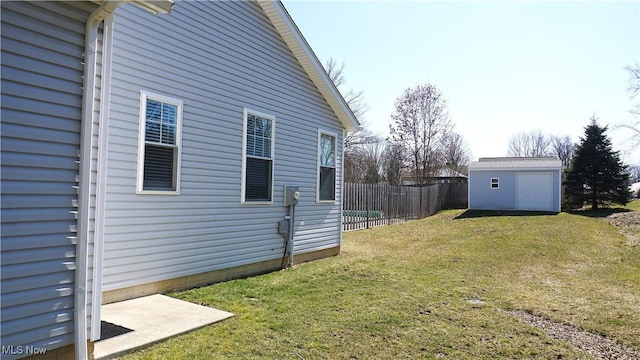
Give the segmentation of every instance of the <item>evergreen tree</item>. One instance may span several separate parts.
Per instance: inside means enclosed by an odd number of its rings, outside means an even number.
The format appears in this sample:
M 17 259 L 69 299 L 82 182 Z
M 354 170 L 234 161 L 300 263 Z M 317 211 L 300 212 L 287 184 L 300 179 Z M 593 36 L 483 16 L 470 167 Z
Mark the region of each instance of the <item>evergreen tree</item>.
M 565 204 L 572 207 L 582 207 L 585 201 L 590 204 L 592 209 L 596 209 L 601 205 L 606 205 L 613 203 L 624 205 L 630 201 L 628 186 L 629 175 L 626 171 L 626 167 L 620 159 L 619 152 L 613 151 L 610 139 L 606 136 L 607 126 L 601 127 L 597 124 L 597 120 L 594 115 L 591 119 L 591 124 L 585 127 L 585 135 L 580 139 L 580 143 L 576 146 L 570 166 L 566 171 L 565 182 Z

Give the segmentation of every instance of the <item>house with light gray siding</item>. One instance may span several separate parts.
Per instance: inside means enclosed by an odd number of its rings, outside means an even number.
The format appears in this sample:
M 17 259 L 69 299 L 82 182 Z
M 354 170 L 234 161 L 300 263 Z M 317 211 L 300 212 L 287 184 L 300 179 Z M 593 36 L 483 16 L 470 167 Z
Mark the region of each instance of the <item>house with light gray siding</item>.
M 561 206 L 561 174 L 562 166 L 560 161 L 554 157 L 504 157 L 502 158 L 481 158 L 469 165 L 469 182 L 468 203 L 469 209 L 478 210 L 542 211 L 553 212 L 560 212 Z
M 100 339 L 100 306 L 106 303 L 281 269 L 290 253 L 294 263 L 339 254 L 341 236 L 343 136 L 359 127 L 358 122 L 280 2 L 137 1 L 129 2 L 77 1 L 63 2 L 2 2 L 2 222 L 1 233 L 2 359 L 18 359 L 46 349 L 46 356 L 83 359 L 91 356 L 91 343 Z M 294 186 L 300 195 L 295 207 L 285 206 L 285 186 Z M 282 220 L 292 222 L 292 236 L 282 234 Z
M 231 269 L 240 273 L 270 271 L 281 267 L 286 245 L 278 230 L 278 222 L 288 216 L 289 208 L 283 205 L 285 184 L 297 186 L 301 195 L 296 210 L 292 251 L 300 259 L 337 254 L 340 246 L 342 153 L 343 133 L 358 125 L 348 110 L 341 118 L 311 77 L 302 62 L 318 60 L 309 52 L 310 59 L 301 59 L 286 37 L 299 34 L 279 3 L 235 2 L 178 2 L 170 17 L 156 17 L 136 7 L 121 7 L 116 12 L 114 28 L 111 104 L 104 187 L 104 209 L 99 210 L 104 220 L 102 235 L 94 241 L 102 243 L 102 275 L 103 303 L 193 285 L 193 277 L 209 273 L 211 283 Z
M 84 111 L 90 109 L 84 99 L 91 99 L 100 86 L 97 76 L 88 76 L 89 66 L 84 66 L 92 61 L 92 70 L 99 68 L 103 21 L 108 15 L 99 3 L 86 1 L 45 2 L 1 1 L 1 76 L 2 96 L 1 111 L 1 222 L 0 232 L 1 250 L 1 319 L 0 330 L 3 359 L 12 359 L 44 353 L 51 357 L 73 358 L 75 353 L 86 354 L 86 336 L 92 316 L 85 306 L 87 300 L 84 283 L 86 271 L 80 271 L 86 263 L 78 251 L 79 246 L 85 249 L 87 222 L 81 220 L 89 202 L 85 178 L 87 167 L 81 167 L 82 146 L 87 143 L 82 137 L 83 127 L 88 122 Z M 85 53 L 86 43 L 94 45 L 94 51 Z M 91 84 L 83 80 L 91 78 Z

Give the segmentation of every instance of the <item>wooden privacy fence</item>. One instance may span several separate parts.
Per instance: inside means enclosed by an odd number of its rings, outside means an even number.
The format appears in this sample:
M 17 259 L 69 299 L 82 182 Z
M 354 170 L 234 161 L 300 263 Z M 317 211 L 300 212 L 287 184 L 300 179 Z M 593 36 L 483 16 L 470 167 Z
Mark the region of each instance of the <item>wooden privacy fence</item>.
M 354 230 L 392 224 L 408 220 L 423 218 L 434 214 L 443 209 L 467 207 L 467 199 L 468 183 L 438 183 L 422 187 L 404 186 L 397 186 L 381 184 L 367 184 L 345 183 L 343 198 L 343 230 Z

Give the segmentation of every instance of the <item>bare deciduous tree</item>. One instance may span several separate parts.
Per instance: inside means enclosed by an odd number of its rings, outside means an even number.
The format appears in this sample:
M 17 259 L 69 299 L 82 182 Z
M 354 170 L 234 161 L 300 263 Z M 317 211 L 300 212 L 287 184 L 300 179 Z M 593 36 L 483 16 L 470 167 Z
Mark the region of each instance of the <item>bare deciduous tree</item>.
M 629 85 L 628 90 L 632 98 L 634 98 L 640 94 L 640 63 L 637 63 L 632 66 L 625 67 L 625 69 L 629 74 Z M 640 106 L 640 104 L 636 104 L 636 110 L 640 112 L 640 109 L 637 109 L 637 106 Z
M 550 137 L 550 148 L 552 151 L 553 155 L 557 156 L 560 161 L 561 161 L 563 169 L 566 169 L 569 165 L 574 151 L 575 145 L 571 140 L 569 136 L 563 136 L 557 135 Z
M 508 155 L 514 157 L 538 157 L 550 155 L 549 147 L 550 143 L 549 139 L 541 130 L 536 130 L 528 133 L 523 132 L 513 135 L 510 139 L 508 145 Z
M 385 149 L 383 160 L 383 172 L 384 178 L 387 183 L 391 185 L 401 185 L 401 179 L 402 173 L 404 166 L 404 159 L 403 148 L 397 145 L 388 144 Z
M 386 143 L 382 137 L 378 136 L 372 136 L 367 143 L 354 145 L 345 153 L 344 178 L 345 182 L 356 183 L 377 183 L 383 180 L 383 160 Z
M 386 145 L 386 143 L 383 138 L 377 137 L 379 141 L 369 143 L 362 146 L 363 159 L 362 164 L 362 182 L 372 184 L 378 183 L 382 181 L 383 159 L 384 152 Z
M 334 58 L 329 58 L 325 64 L 325 69 L 330 78 L 333 82 L 336 87 L 339 87 L 345 83 L 345 78 L 343 73 L 344 69 L 344 62 L 339 66 Z
M 640 63 L 637 63 L 632 66 L 625 67 L 625 69 L 629 75 L 629 84 L 627 89 L 633 102 L 634 101 L 633 107 L 630 111 L 634 118 L 630 123 L 617 125 L 615 128 L 629 130 L 631 134 L 628 139 L 627 144 L 629 144 L 629 150 L 634 150 L 640 146 Z
M 640 182 L 640 165 L 632 165 L 628 167 L 628 169 L 630 182 L 633 183 Z
M 443 149 L 444 162 L 446 166 L 457 172 L 463 173 L 471 161 L 471 152 L 461 135 L 455 132 L 452 132 L 446 137 Z
M 349 183 L 357 183 L 360 176 L 360 170 L 358 165 L 360 160 L 359 159 L 359 155 L 356 151 L 344 152 L 343 168 L 343 172 L 344 182 Z
M 340 89 L 346 102 L 356 118 L 360 121 L 362 130 L 354 132 L 348 133 L 344 140 L 345 151 L 347 151 L 353 146 L 365 143 L 372 141 L 371 136 L 372 134 L 366 129 L 366 125 L 363 116 L 368 110 L 368 106 L 364 98 L 363 91 L 356 91 L 352 89 L 349 89 L 343 92 L 341 89 L 346 82 L 344 72 L 344 63 L 339 65 L 335 59 L 329 58 L 325 65 L 325 69 L 330 78 L 333 82 L 336 88 Z
M 435 174 L 443 166 L 443 149 L 445 141 L 452 126 L 447 110 L 446 101 L 441 92 L 432 84 L 423 84 L 415 87 L 406 89 L 403 94 L 396 99 L 390 127 L 390 143 L 404 149 L 407 161 L 414 176 L 417 185 L 423 185 L 431 182 Z
M 350 89 L 343 94 L 345 100 L 358 120 L 360 119 L 368 109 L 368 106 L 364 100 L 363 91 L 357 91 Z M 339 88 L 346 83 L 344 72 L 344 62 L 338 66 L 336 60 L 332 58 L 329 58 L 325 65 L 327 73 L 337 88 Z
M 344 72 L 344 63 L 338 65 L 335 59 L 329 58 L 325 65 L 325 70 L 336 87 L 340 89 L 347 104 L 355 116 L 361 122 L 361 130 L 348 133 L 344 138 L 344 180 L 347 182 L 364 182 L 363 165 L 365 161 L 365 153 L 361 146 L 372 143 L 376 143 L 380 140 L 367 129 L 363 116 L 369 108 L 364 99 L 363 92 L 351 89 L 344 91 L 341 89 L 346 83 Z

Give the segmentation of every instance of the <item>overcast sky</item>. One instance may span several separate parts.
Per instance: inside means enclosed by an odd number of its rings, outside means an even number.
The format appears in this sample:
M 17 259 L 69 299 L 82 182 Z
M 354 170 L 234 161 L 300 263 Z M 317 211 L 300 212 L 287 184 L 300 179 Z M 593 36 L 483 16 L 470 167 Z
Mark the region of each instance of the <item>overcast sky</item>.
M 594 111 L 601 125 L 610 125 L 609 135 L 627 163 L 640 164 L 640 151 L 626 152 L 628 132 L 613 129 L 613 125 L 633 120 L 629 112 L 632 104 L 627 91 L 628 75 L 624 67 L 640 61 L 640 1 L 577 2 L 525 1 L 472 2 L 398 1 L 324 1 L 284 0 L 285 6 L 320 60 L 324 63 L 330 56 L 345 64 L 346 89 L 362 90 L 370 109 L 363 117 L 373 131 L 386 135 L 395 99 L 407 88 L 423 83 L 431 83 L 440 89 L 447 99 L 450 116 L 472 150 L 473 158 L 506 155 L 509 137 L 518 132 L 527 132 L 538 129 L 553 135 L 567 135 L 577 142 Z

